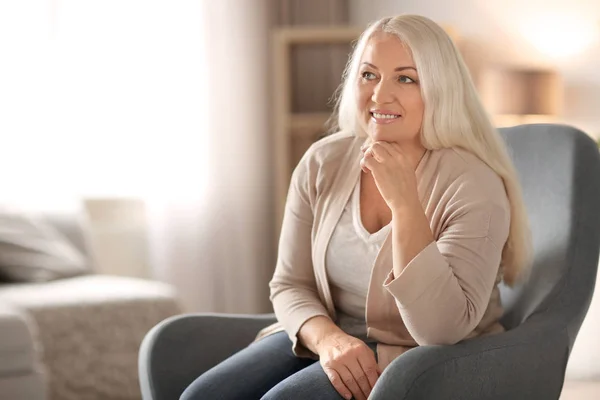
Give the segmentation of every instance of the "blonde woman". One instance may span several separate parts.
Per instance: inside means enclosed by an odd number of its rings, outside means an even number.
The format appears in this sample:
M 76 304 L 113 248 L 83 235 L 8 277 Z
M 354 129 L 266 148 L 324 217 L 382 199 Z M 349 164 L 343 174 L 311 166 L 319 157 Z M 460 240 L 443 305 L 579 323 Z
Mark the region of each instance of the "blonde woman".
M 181 399 L 366 399 L 389 363 L 408 349 L 417 345 L 453 344 L 468 338 L 504 331 L 498 321 L 503 313 L 497 284 L 503 279 L 509 286 L 525 275 L 531 254 L 528 225 L 518 180 L 502 141 L 485 114 L 464 63 L 448 35 L 435 22 L 421 16 L 403 15 L 377 21 L 362 34 L 347 65 L 337 107 L 339 131 L 313 144 L 294 171 L 288 195 L 275 273 L 270 284 L 272 301 L 278 323 L 262 331 L 255 342 L 199 377 L 184 393 Z

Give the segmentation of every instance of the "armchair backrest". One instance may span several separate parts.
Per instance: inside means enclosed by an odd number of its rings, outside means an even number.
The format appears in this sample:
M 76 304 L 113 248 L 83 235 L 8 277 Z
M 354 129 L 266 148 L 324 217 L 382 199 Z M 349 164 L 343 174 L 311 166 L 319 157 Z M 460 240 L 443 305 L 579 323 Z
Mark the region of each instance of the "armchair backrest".
M 586 134 L 572 127 L 549 124 L 534 124 L 500 129 L 510 151 L 522 184 L 533 237 L 534 251 L 533 267 L 528 281 L 513 288 L 502 285 L 500 289 L 505 312 L 502 322 L 506 328 L 513 328 L 530 317 L 551 318 L 567 328 L 572 346 L 590 303 L 594 289 L 600 244 L 600 210 L 595 209 L 600 205 L 600 157 L 596 143 Z

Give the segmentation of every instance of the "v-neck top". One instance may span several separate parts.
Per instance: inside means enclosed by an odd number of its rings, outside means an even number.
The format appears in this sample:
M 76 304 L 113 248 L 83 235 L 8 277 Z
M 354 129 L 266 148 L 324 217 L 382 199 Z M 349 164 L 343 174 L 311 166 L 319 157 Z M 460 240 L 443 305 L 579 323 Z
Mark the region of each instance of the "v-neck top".
M 368 342 L 365 312 L 367 294 L 372 267 L 387 235 L 391 228 L 391 224 L 386 225 L 376 232 L 370 234 L 362 223 L 360 201 L 361 174 L 334 230 L 327 250 L 325 264 L 332 297 L 337 313 L 336 324 L 347 333 Z
M 498 285 L 502 278 L 502 252 L 508 237 L 511 213 L 510 206 L 502 178 L 492 169 L 473 154 L 461 148 L 428 149 L 415 170 L 417 194 L 434 239 L 406 264 L 397 268 L 403 272 L 396 276 L 392 249 L 399 245 L 393 242 L 404 238 L 387 235 L 372 265 L 366 299 L 365 313 L 368 337 L 377 342 L 377 358 L 380 368 L 384 369 L 393 359 L 414 346 L 456 343 L 464 339 L 504 331 L 499 321 L 503 313 Z M 326 266 L 327 252 L 336 228 L 360 175 L 361 146 L 366 140 L 349 132 L 340 132 L 317 141 L 308 149 L 293 172 L 286 202 L 275 270 L 270 284 L 270 297 L 278 322 L 265 328 L 257 335 L 257 339 L 282 330 L 286 330 L 296 356 L 318 358 L 298 340 L 298 332 L 309 319 L 321 315 L 337 320 L 337 314 Z

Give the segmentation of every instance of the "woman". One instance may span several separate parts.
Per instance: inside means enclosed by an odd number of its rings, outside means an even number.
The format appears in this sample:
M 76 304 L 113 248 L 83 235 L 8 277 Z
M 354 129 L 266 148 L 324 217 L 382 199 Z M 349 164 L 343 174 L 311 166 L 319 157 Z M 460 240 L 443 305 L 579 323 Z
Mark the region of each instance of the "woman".
M 270 283 L 272 300 L 278 323 L 261 331 L 256 342 L 200 376 L 184 393 L 181 399 L 366 399 L 388 364 L 407 349 L 418 345 L 453 344 L 467 338 L 503 331 L 498 321 L 502 312 L 497 284 L 503 279 L 509 286 L 523 276 L 529 263 L 531 245 L 524 206 L 517 177 L 503 143 L 484 112 L 463 61 L 447 34 L 431 20 L 420 16 L 404 15 L 377 21 L 362 34 L 349 61 L 337 107 L 339 132 L 318 141 L 308 150 L 293 173 L 286 206 L 275 273 Z

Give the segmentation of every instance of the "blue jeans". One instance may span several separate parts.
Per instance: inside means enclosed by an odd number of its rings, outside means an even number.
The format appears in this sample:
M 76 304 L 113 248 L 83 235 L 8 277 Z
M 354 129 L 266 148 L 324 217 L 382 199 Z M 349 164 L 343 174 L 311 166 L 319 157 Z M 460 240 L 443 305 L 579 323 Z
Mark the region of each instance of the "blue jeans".
M 311 359 L 296 357 L 292 351 L 292 344 L 285 332 L 278 332 L 253 343 L 244 349 L 238 352 L 198 377 L 181 395 L 180 400 L 197 400 L 201 399 L 214 400 L 271 400 L 275 399 L 288 400 L 338 400 L 343 398 L 335 389 L 324 372 L 319 362 Z

